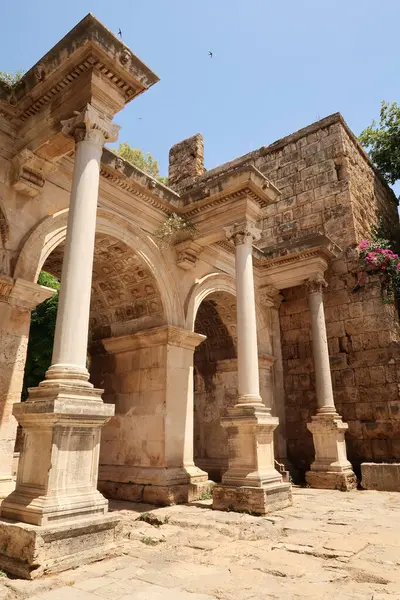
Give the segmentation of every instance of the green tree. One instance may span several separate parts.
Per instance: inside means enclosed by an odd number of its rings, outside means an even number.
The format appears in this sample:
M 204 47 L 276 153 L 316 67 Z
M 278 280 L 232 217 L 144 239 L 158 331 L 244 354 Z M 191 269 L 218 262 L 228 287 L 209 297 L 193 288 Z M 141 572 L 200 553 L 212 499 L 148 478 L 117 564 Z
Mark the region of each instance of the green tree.
M 7 84 L 10 87 L 14 86 L 14 85 L 19 82 L 25 73 L 25 71 L 21 70 L 19 70 L 14 73 L 9 73 L 1 71 L 0 72 L 0 80 Z
M 22 395 L 22 399 L 26 400 L 28 396 L 28 388 L 37 386 L 44 378 L 45 373 L 51 363 L 53 345 L 59 294 L 58 292 L 60 285 L 59 281 L 47 272 L 43 271 L 39 274 L 38 283 L 58 291 L 50 298 L 41 303 L 32 313 L 26 364 L 25 369 Z
M 360 142 L 367 150 L 371 159 L 383 177 L 389 184 L 393 184 L 400 179 L 400 106 L 395 102 L 390 104 L 382 100 L 380 112 L 380 119 L 379 124 L 373 121 L 371 125 L 362 131 L 359 137 Z
M 127 142 L 119 143 L 119 146 L 117 152 L 121 157 L 151 176 L 158 179 L 161 182 L 167 184 L 167 178 L 159 175 L 159 163 L 149 152 L 145 153 L 140 149 L 131 147 Z

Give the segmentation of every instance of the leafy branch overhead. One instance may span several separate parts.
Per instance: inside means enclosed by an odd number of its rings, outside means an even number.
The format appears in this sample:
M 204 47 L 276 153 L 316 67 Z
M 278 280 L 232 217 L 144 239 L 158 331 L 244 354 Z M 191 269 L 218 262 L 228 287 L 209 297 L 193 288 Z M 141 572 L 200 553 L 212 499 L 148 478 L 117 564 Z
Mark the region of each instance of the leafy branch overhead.
M 145 153 L 140 149 L 131 147 L 127 142 L 119 143 L 119 146 L 117 152 L 120 156 L 135 166 L 149 175 L 157 179 L 161 182 L 166 184 L 168 183 L 167 178 L 159 175 L 159 163 L 149 152 Z
M 18 70 L 17 72 L 13 73 L 9 73 L 1 71 L 0 72 L 0 81 L 4 82 L 6 84 L 10 87 L 12 87 L 18 83 L 22 78 L 25 73 L 23 70 Z
M 371 159 L 383 177 L 389 184 L 393 184 L 400 179 L 400 106 L 395 102 L 390 104 L 386 102 L 382 101 L 381 105 L 379 125 L 376 121 L 372 121 L 371 125 L 362 131 L 359 137 L 360 142 L 367 150 Z

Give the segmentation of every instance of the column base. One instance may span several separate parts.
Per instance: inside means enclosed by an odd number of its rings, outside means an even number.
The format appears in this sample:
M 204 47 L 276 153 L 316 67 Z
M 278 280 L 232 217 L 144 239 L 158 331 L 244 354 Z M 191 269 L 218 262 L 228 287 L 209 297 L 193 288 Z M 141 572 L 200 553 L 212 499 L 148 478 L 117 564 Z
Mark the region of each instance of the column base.
M 210 492 L 213 482 L 208 481 L 207 474 L 194 466 L 175 468 L 162 468 L 115 466 L 104 466 L 100 466 L 98 488 L 107 498 L 112 499 L 153 504 L 160 506 L 166 506 L 185 503 L 197 500 Z
M 47 383 L 31 390 L 28 402 L 14 404 L 13 412 L 23 429 L 23 443 L 20 456 L 16 486 L 14 491 L 6 497 L 1 506 L 1 514 L 3 518 L 39 526 L 44 526 L 57 522 L 93 518 L 108 513 L 108 501 L 96 490 L 101 426 L 113 415 L 114 405 L 103 404 L 101 397 L 102 390 L 67 384 Z
M 357 478 L 351 469 L 339 472 L 331 471 L 310 471 L 306 472 L 306 482 L 311 488 L 320 489 L 333 489 L 341 491 L 349 491 L 357 489 Z
M 70 523 L 65 523 L 61 526 L 38 526 L 22 523 L 14 523 L 0 518 L 0 569 L 20 578 L 27 579 L 33 579 L 41 576 L 74 568 L 121 553 L 122 547 L 118 542 L 119 534 L 119 519 L 114 515 L 108 515 Z
M 279 483 L 277 484 L 264 487 L 250 487 L 244 486 L 240 487 L 221 484 L 218 484 L 213 487 L 213 503 L 212 508 L 215 510 L 243 512 L 260 515 L 264 515 L 293 505 L 291 483 Z
M 357 487 L 357 479 L 347 458 L 346 447 L 344 436 L 348 426 L 337 413 L 331 410 L 322 411 L 312 418 L 312 422 L 306 425 L 312 434 L 315 451 L 315 460 L 312 464 L 310 470 L 306 474 L 306 482 L 312 487 L 319 489 L 338 489 L 344 491 L 348 491 Z

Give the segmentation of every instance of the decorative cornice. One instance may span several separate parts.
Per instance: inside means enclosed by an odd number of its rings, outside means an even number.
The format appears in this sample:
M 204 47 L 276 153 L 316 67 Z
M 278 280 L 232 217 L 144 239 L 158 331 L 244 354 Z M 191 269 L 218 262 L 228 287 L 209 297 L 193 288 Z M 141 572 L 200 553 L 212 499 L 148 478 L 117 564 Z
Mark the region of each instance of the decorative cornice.
M 151 193 L 150 188 L 148 194 L 138 189 L 138 185 L 133 181 L 129 181 L 129 178 L 117 175 L 116 173 L 111 171 L 107 168 L 101 167 L 100 172 L 101 177 L 108 181 L 113 185 L 115 185 L 129 194 L 131 194 L 158 210 L 162 212 L 167 216 L 171 215 L 174 212 L 178 212 L 176 207 L 159 198 L 153 193 Z
M 91 71 L 109 83 L 126 103 L 160 80 L 127 46 L 97 20 L 93 15 L 89 14 L 61 40 L 13 86 L 0 86 L 0 96 L 1 112 L 10 120 L 15 118 L 23 122 L 42 111 L 43 107 L 53 102 L 56 97 L 66 92 L 71 85 Z
M 260 208 L 264 208 L 267 204 L 263 198 L 262 198 L 249 187 L 247 187 L 240 190 L 222 195 L 212 195 L 209 189 L 207 187 L 207 196 L 202 198 L 194 203 L 186 206 L 182 211 L 186 217 L 191 218 L 204 212 L 204 211 L 226 203 L 233 200 L 240 200 L 248 198 L 258 205 Z
M 255 241 L 260 239 L 261 235 L 261 230 L 257 228 L 254 224 L 246 221 L 241 223 L 237 223 L 232 226 L 224 228 L 225 233 L 226 237 L 229 241 L 233 242 L 235 246 L 243 245 L 249 240 L 251 240 L 251 244 Z
M 105 142 L 115 142 L 118 138 L 119 126 L 113 123 L 90 104 L 87 104 L 83 111 L 75 111 L 73 117 L 69 119 L 61 121 L 63 134 L 68 137 L 73 137 L 77 143 L 83 141 L 90 141 L 96 143 L 102 147 Z
M 165 325 L 166 326 L 157 327 L 138 332 L 134 334 L 105 339 L 101 341 L 104 347 L 109 354 L 114 354 L 144 348 L 167 345 L 173 345 L 188 349 L 193 350 L 206 339 L 206 336 L 193 332 L 173 326 Z
M 306 279 L 305 285 L 309 293 L 309 294 L 313 294 L 317 293 L 321 294 L 323 291 L 323 289 L 328 287 L 328 284 L 324 278 L 321 274 L 316 274 L 315 276 L 307 280 Z
M 263 270 L 267 270 L 272 267 L 283 266 L 293 264 L 300 261 L 305 259 L 322 257 L 329 261 L 333 256 L 325 250 L 327 249 L 318 247 L 316 248 L 311 248 L 297 253 L 289 254 L 271 259 L 264 259 L 260 261 L 260 265 Z

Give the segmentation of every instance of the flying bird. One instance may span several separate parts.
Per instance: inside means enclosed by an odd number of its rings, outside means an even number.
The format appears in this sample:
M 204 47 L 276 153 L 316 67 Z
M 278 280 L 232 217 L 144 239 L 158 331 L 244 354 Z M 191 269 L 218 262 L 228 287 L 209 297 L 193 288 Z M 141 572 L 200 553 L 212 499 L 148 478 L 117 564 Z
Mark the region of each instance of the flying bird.
M 120 28 L 118 31 L 118 34 L 122 40 L 122 32 Z
M 211 51 L 209 51 L 208 54 L 210 57 L 211 59 L 213 56 L 213 52 Z

